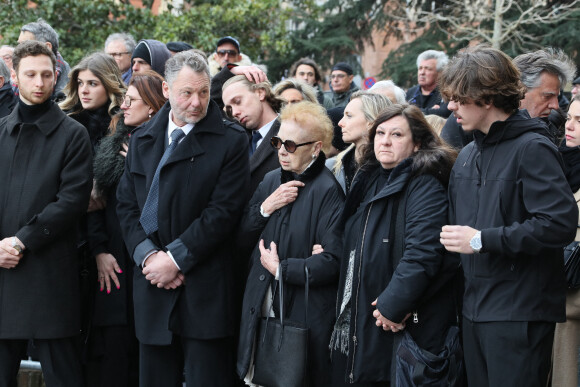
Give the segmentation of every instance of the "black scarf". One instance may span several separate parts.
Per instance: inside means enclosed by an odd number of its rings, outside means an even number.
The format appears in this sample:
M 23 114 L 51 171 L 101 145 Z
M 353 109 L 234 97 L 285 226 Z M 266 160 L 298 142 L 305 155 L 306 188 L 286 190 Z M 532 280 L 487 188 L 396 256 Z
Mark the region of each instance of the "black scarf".
M 97 146 L 93 165 L 95 186 L 101 197 L 106 197 L 112 189 L 116 187 L 124 171 L 125 157 L 119 154 L 122 149 L 122 143 L 128 143 L 130 134 L 134 127 L 126 126 L 122 116 L 117 123 L 115 134 L 104 137 Z
M 70 117 L 83 125 L 87 130 L 93 147 L 95 147 L 102 137 L 106 135 L 108 127 L 111 121 L 111 117 L 108 111 L 109 102 L 107 101 L 104 105 L 97 109 L 93 110 L 83 110 L 78 113 L 71 114 Z
M 299 181 L 304 182 L 312 180 L 321 173 L 326 166 L 325 165 L 326 156 L 325 156 L 324 152 L 320 151 L 319 155 L 315 161 L 304 171 L 299 175 L 295 173 L 289 171 L 281 170 L 281 183 L 283 184 L 290 181 L 295 180 Z
M 564 140 L 559 149 L 563 158 L 565 168 L 564 169 L 567 180 L 573 192 L 577 192 L 580 188 L 580 146 L 571 147 L 567 147 Z

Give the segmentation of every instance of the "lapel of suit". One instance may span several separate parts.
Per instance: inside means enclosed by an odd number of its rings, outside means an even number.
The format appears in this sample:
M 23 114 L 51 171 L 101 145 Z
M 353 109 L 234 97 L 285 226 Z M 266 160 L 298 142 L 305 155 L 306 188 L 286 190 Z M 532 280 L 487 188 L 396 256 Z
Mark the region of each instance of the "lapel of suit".
M 272 126 L 250 159 L 250 172 L 253 172 L 275 152 L 275 151 L 270 144 L 270 141 L 273 136 L 277 135 L 280 128 L 280 123 L 279 119 L 276 119 Z

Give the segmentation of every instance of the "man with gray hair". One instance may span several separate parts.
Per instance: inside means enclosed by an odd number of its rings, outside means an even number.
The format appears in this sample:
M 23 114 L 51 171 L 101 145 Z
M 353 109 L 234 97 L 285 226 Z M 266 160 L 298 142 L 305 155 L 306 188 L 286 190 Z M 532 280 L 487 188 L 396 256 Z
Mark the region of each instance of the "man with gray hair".
M 232 386 L 234 379 L 234 362 L 235 344 L 232 339 L 237 316 L 234 312 L 233 275 L 233 258 L 230 240 L 248 197 L 249 170 L 247 137 L 242 129 L 223 120 L 217 104 L 210 100 L 210 77 L 207 62 L 200 54 L 190 51 L 184 51 L 167 60 L 163 93 L 169 100 L 153 119 L 136 130 L 131 136 L 125 170 L 117 191 L 118 204 L 117 209 L 125 243 L 137 266 L 134 277 L 134 298 L 136 334 L 140 344 L 140 386 L 181 386 L 183 369 L 187 385 L 214 386 Z
M 46 21 L 40 18 L 35 22 L 28 23 L 22 27 L 18 40 L 18 44 L 28 40 L 35 40 L 44 42 L 47 46 L 56 56 L 56 71 L 57 81 L 53 92 L 53 96 L 60 100 L 59 93 L 63 96 L 62 91 L 68 82 L 68 75 L 71 69 L 68 63 L 63 58 L 58 51 L 59 45 L 59 38 L 58 34 Z
M 11 87 L 10 78 L 10 70 L 4 61 L 0 60 L 0 118 L 6 116 L 11 113 L 17 101 L 17 98 L 13 92 Z
M 521 101 L 520 108 L 527 110 L 531 118 L 538 117 L 543 118 L 548 123 L 549 131 L 549 138 L 558 146 L 563 134 L 563 125 L 557 125 L 550 115 L 554 111 L 559 110 L 559 102 L 558 97 L 562 88 L 569 82 L 573 80 L 576 70 L 575 64 L 563 51 L 551 48 L 547 48 L 520 55 L 514 58 L 513 62 L 520 72 L 520 78 L 527 90 L 523 100 Z
M 113 57 L 122 73 L 123 82 L 127 85 L 132 75 L 132 65 L 131 60 L 133 52 L 136 46 L 136 42 L 132 35 L 125 33 L 113 33 L 106 38 L 104 48 L 105 53 Z
M 446 118 L 452 113 L 447 107 L 447 103 L 443 101 L 438 88 L 438 76 L 449 60 L 447 55 L 443 51 L 427 50 L 420 54 L 417 59 L 418 75 L 418 84 L 407 91 L 408 102 L 419 107 L 425 115 L 434 114 Z
M 391 80 L 382 80 L 375 83 L 369 90 L 369 92 L 383 95 L 389 99 L 393 104 L 402 104 L 406 103 L 406 94 L 404 90 L 399 87 Z

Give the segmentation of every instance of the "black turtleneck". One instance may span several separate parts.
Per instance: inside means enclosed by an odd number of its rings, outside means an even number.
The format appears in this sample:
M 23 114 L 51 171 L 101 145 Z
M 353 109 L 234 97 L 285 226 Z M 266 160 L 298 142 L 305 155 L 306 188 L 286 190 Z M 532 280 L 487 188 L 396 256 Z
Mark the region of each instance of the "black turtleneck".
M 29 105 L 25 103 L 22 99 L 19 99 L 18 107 L 19 111 L 19 117 L 23 123 L 34 123 L 50 109 L 53 103 L 51 98 L 40 104 Z
M 564 170 L 567 180 L 573 192 L 579 191 L 580 187 L 580 146 L 571 147 L 567 147 L 565 142 L 565 140 L 559 149 L 563 159 L 565 167 Z

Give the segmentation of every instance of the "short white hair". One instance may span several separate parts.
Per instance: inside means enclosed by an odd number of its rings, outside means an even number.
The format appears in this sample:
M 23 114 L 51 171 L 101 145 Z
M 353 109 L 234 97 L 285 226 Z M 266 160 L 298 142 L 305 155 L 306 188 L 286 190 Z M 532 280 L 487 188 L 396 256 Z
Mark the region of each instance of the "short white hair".
M 436 69 L 439 73 L 447 64 L 449 59 L 446 53 L 442 51 L 428 50 L 423 52 L 418 56 L 417 61 L 417 67 L 419 67 L 421 62 L 426 60 L 435 59 L 437 60 Z
M 393 102 L 397 103 L 402 104 L 406 103 L 406 93 L 403 89 L 399 87 L 391 80 L 382 80 L 375 83 L 369 90 L 369 92 L 377 92 L 380 90 L 388 90 L 392 91 L 395 97 L 396 101 Z

